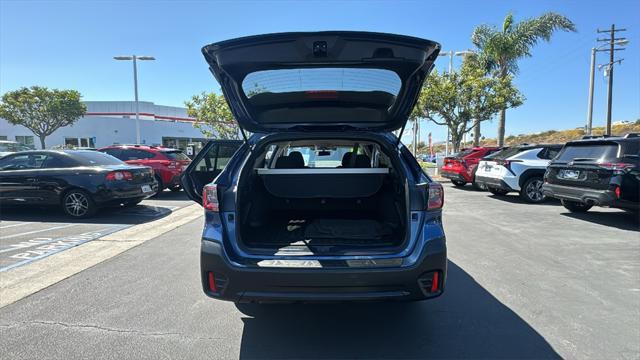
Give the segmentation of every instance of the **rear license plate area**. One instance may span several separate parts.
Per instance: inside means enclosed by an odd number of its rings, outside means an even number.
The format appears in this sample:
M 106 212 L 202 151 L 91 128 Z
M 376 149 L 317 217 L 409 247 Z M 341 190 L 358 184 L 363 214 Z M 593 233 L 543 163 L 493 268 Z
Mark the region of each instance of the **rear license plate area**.
M 558 178 L 566 180 L 584 180 L 584 173 L 578 170 L 575 170 L 561 169 L 558 174 Z

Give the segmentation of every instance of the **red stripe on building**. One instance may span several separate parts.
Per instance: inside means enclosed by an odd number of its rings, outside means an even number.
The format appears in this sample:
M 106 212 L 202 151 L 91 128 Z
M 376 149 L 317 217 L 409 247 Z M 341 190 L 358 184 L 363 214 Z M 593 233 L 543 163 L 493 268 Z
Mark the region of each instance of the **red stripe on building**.
M 138 114 L 141 116 L 148 116 L 156 118 L 155 119 L 166 120 L 181 121 L 194 122 L 197 120 L 193 118 L 174 117 L 158 115 L 151 113 L 142 113 L 142 112 Z M 123 112 L 87 112 L 84 116 L 135 116 L 135 113 Z

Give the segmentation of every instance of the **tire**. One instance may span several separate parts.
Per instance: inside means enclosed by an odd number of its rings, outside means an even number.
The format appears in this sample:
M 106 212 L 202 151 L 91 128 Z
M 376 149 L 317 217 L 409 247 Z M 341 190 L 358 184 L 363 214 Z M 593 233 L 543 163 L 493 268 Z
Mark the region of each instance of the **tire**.
M 151 197 L 157 197 L 161 194 L 164 189 L 163 183 L 161 178 L 157 175 L 156 174 L 155 178 L 158 183 L 158 188 L 157 192 Z
M 521 189 L 520 194 L 520 198 L 525 201 L 531 203 L 540 203 L 544 202 L 547 198 L 542 192 L 542 186 L 544 182 L 542 177 L 536 176 L 532 176 L 525 181 Z
M 500 196 L 506 195 L 508 192 L 507 190 L 495 188 L 489 187 L 487 187 L 487 190 L 493 194 L 493 195 Z
M 480 191 L 484 191 L 488 189 L 487 188 L 486 185 L 480 184 L 478 183 L 474 180 L 472 183 L 472 187 L 476 190 Z
M 177 192 L 181 190 L 183 188 L 179 185 L 175 185 L 169 188 L 172 192 Z
M 466 185 L 466 182 L 458 180 L 451 180 L 451 182 L 452 182 L 454 186 L 458 187 L 462 187 Z
M 63 196 L 61 203 L 62 208 L 65 214 L 74 218 L 88 218 L 94 215 L 97 211 L 97 207 L 90 194 L 83 190 L 77 189 L 72 189 Z
M 561 200 L 562 205 L 568 210 L 573 213 L 583 213 L 588 211 L 592 206 L 593 205 L 589 205 L 579 202 L 572 201 L 566 200 Z

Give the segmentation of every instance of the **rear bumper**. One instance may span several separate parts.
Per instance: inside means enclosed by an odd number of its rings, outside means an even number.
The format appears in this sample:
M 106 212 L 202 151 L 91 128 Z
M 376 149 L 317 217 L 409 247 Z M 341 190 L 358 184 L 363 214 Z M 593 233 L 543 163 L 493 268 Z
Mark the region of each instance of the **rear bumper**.
M 612 190 L 601 190 L 553 184 L 545 183 L 542 189 L 544 195 L 563 200 L 575 201 L 578 202 L 591 205 L 604 206 L 615 206 L 622 205 Z
M 152 196 L 158 191 L 158 183 L 154 181 L 146 184 L 116 185 L 112 187 L 106 187 L 98 190 L 98 191 L 94 196 L 94 200 L 98 205 L 103 206 L 114 204 L 118 204 L 124 201 L 142 199 Z M 149 185 L 153 191 L 150 192 L 142 192 L 142 186 Z
M 443 177 L 451 180 L 455 180 L 459 181 L 468 182 L 471 180 L 466 178 L 465 178 L 463 174 L 459 172 L 455 172 L 449 171 L 443 169 L 440 174 Z
M 475 182 L 480 185 L 482 185 L 493 188 L 509 191 L 516 191 L 512 187 L 507 184 L 504 180 L 497 178 L 495 178 L 483 176 L 476 174 Z
M 203 290 L 210 297 L 227 301 L 242 302 L 296 301 L 302 302 L 407 300 L 418 300 L 436 297 L 442 294 L 445 282 L 447 261 L 445 248 L 436 253 L 423 254 L 414 266 L 404 267 L 370 268 L 350 268 L 346 267 L 332 268 L 237 267 L 229 262 L 220 243 L 203 240 L 201 251 L 201 270 Z M 438 272 L 439 282 L 438 290 L 434 292 L 425 289 L 425 279 L 429 279 L 433 272 Z M 212 272 L 216 282 L 216 291 L 210 291 L 208 274 Z

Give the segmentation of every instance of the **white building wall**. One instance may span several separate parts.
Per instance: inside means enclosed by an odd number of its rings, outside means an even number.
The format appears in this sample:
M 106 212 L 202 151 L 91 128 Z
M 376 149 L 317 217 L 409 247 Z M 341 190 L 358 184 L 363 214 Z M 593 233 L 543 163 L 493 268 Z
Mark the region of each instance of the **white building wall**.
M 95 147 L 102 147 L 116 143 L 125 144 L 132 144 L 136 141 L 135 112 L 134 102 L 104 101 L 106 102 L 86 102 L 88 115 L 80 119 L 74 125 L 61 128 L 46 138 L 46 148 L 65 143 L 65 137 L 82 138 L 95 138 Z M 162 137 L 189 138 L 204 138 L 201 132 L 193 126 L 193 121 L 178 121 L 169 119 L 153 120 L 155 116 L 141 116 L 140 124 L 141 138 L 142 143 L 152 145 L 162 144 Z M 187 119 L 186 109 L 177 107 L 159 106 L 149 102 L 140 102 L 140 112 L 162 117 L 171 117 Z M 16 140 L 15 136 L 34 135 L 35 147 L 40 148 L 39 139 L 29 130 L 21 126 L 10 125 L 5 119 L 0 119 L 0 136 L 6 136 L 8 140 Z M 106 113 L 103 115 L 91 115 L 91 113 Z

